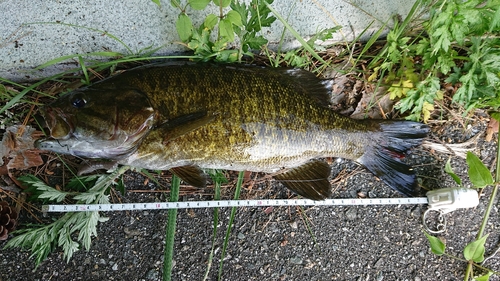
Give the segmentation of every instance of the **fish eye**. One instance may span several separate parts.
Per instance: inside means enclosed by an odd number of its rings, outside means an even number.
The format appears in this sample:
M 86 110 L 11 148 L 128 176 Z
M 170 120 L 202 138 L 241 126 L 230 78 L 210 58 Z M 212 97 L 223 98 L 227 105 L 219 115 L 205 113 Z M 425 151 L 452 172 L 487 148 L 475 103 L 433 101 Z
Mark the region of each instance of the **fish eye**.
M 83 108 L 85 106 L 86 102 L 86 101 L 83 97 L 79 96 L 76 96 L 72 99 L 71 104 L 76 108 Z

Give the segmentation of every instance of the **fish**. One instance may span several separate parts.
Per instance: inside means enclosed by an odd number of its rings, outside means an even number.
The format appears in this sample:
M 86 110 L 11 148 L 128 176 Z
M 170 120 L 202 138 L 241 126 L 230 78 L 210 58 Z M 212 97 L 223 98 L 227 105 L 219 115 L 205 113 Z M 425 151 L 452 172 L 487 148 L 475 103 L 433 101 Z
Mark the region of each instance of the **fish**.
M 51 135 L 34 143 L 38 149 L 87 158 L 107 159 L 122 165 L 154 170 L 169 170 L 190 185 L 202 188 L 206 183 L 205 169 L 219 169 L 268 173 L 286 187 L 305 198 L 322 200 L 331 196 L 330 177 L 331 167 L 323 160 L 327 157 L 338 157 L 352 160 L 362 165 L 390 187 L 407 196 L 419 196 L 416 172 L 403 161 L 408 150 L 419 145 L 429 132 L 429 127 L 423 123 L 401 120 L 357 120 L 338 114 L 330 108 L 329 97 L 333 83 L 332 79 L 321 79 L 309 71 L 292 68 L 276 68 L 245 65 L 177 62 L 152 64 L 131 69 L 63 95 L 40 109 Z

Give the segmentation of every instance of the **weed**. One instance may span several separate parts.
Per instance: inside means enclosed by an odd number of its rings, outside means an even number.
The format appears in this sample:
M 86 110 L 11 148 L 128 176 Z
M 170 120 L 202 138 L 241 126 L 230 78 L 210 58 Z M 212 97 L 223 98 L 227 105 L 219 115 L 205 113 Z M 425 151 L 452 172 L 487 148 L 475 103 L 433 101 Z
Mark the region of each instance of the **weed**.
M 173 263 L 173 257 L 175 238 L 176 225 L 177 209 L 168 210 L 166 230 L 165 247 L 164 255 L 163 276 L 163 280 L 167 281 L 171 279 Z M 174 175 L 173 174 L 171 183 L 171 187 L 170 202 L 177 202 L 179 198 L 180 178 Z
M 401 23 L 396 22 L 394 28 L 388 33 L 386 46 L 371 63 L 370 67 L 374 70 L 374 76 L 380 75 L 386 83 L 390 85 L 389 91 L 393 99 L 401 99 L 396 108 L 403 112 L 410 112 L 408 119 L 427 121 L 434 108 L 434 102 L 443 99 L 443 94 L 440 90 L 440 79 L 442 75 L 449 75 L 445 82 L 461 85 L 453 97 L 453 101 L 464 106 L 468 111 L 474 108 L 487 107 L 499 108 L 499 104 L 497 98 L 500 92 L 500 59 L 499 38 L 494 34 L 500 32 L 500 1 L 494 0 L 485 2 L 476 0 L 472 1 L 440 1 L 432 2 L 420 0 L 416 2 L 407 18 Z M 429 11 L 429 18 L 422 23 L 420 28 L 410 25 L 419 10 Z
M 170 2 L 172 6 L 180 10 L 180 13 L 176 22 L 176 28 L 183 45 L 190 49 L 203 61 L 213 60 L 223 62 L 231 62 L 240 61 L 243 55 L 253 57 L 251 50 L 258 50 L 268 43 L 267 39 L 258 34 L 262 29 L 262 27 L 268 27 L 277 19 L 270 15 L 270 9 L 265 4 L 274 2 L 271 0 L 252 0 L 248 6 L 243 2 L 223 0 L 192 0 L 185 3 L 177 0 Z M 188 6 L 194 10 L 203 10 L 211 3 L 219 7 L 219 15 L 211 14 L 207 15 L 202 24 L 198 27 L 194 27 L 191 19 L 187 11 Z M 236 35 L 240 40 L 238 49 L 230 49 L 229 44 L 235 42 Z M 231 8 L 228 12 L 224 14 L 224 8 Z M 217 35 L 214 40 L 212 35 L 214 32 Z
M 32 254 L 35 258 L 36 268 L 43 261 L 54 248 L 59 247 L 63 248 L 63 256 L 68 262 L 74 253 L 80 249 L 80 245 L 77 241 L 80 241 L 85 249 L 89 249 L 91 244 L 92 236 L 97 236 L 97 223 L 106 221 L 108 219 L 100 216 L 99 212 L 70 212 L 50 224 L 33 228 L 28 228 L 20 230 L 14 232 L 15 237 L 8 241 L 6 248 L 10 248 L 17 247 L 31 250 Z M 126 166 L 123 166 L 107 175 L 82 177 L 79 181 L 83 188 L 89 182 L 93 182 L 93 187 L 82 193 L 72 193 L 58 190 L 47 185 L 39 179 L 33 176 L 25 176 L 18 179 L 38 194 L 38 198 L 58 202 L 65 200 L 68 195 L 72 196 L 72 199 L 82 204 L 109 204 L 108 194 L 110 187 L 116 184 L 116 179 L 118 178 L 130 168 Z M 76 242 L 72 236 L 78 234 Z
M 488 169 L 477 156 L 470 152 L 467 153 L 466 161 L 469 168 L 468 175 L 471 182 L 475 188 L 484 188 L 491 185 L 495 185 L 490 197 L 489 203 L 484 215 L 482 224 L 478 232 L 475 240 L 471 242 L 464 248 L 463 253 L 464 259 L 450 255 L 445 252 L 446 246 L 439 238 L 430 235 L 424 232 L 430 243 L 432 252 L 437 255 L 445 255 L 454 259 L 467 262 L 467 267 L 465 272 L 464 281 L 468 281 L 471 274 L 473 275 L 473 267 L 479 268 L 487 272 L 487 273 L 479 277 L 475 277 L 475 280 L 487 281 L 491 275 L 495 274 L 500 275 L 500 273 L 484 267 L 479 264 L 484 261 L 485 245 L 488 234 L 483 235 L 498 189 L 500 182 L 500 161 L 498 157 L 500 156 L 500 144 L 497 149 L 496 171 L 495 180 Z M 453 172 L 449 161 L 445 165 L 445 170 L 454 180 L 460 187 L 463 181 Z M 497 114 L 493 116 L 498 117 Z M 500 143 L 499 137 L 498 143 Z

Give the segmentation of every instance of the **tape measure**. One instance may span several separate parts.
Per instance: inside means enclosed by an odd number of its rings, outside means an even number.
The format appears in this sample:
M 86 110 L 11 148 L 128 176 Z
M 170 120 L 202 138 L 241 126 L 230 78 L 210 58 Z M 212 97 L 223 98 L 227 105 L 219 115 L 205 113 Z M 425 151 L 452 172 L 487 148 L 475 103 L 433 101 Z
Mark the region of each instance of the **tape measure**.
M 306 199 L 275 199 L 253 200 L 234 200 L 200 201 L 166 202 L 111 204 L 83 204 L 61 205 L 42 205 L 42 212 L 78 212 L 101 211 L 151 210 L 201 208 L 238 207 L 255 207 L 278 206 L 343 206 L 366 205 L 398 205 L 421 204 L 429 204 L 429 210 L 437 210 L 443 213 L 447 213 L 459 208 L 465 208 L 477 206 L 479 202 L 477 190 L 464 188 L 445 188 L 431 191 L 427 193 L 427 197 L 401 198 L 334 199 L 329 199 L 317 201 Z

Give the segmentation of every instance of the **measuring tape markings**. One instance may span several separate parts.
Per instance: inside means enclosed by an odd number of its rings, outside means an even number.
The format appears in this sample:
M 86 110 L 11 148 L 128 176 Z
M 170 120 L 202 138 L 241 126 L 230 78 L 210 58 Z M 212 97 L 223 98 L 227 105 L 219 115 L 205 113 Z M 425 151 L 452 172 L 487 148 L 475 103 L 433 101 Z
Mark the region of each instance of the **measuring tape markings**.
M 112 211 L 170 209 L 203 208 L 230 207 L 254 207 L 277 206 L 343 206 L 366 205 L 389 205 L 412 204 L 428 204 L 428 198 L 424 197 L 418 197 L 414 198 L 387 198 L 365 199 L 329 199 L 320 201 L 316 201 L 307 199 L 276 199 L 254 200 L 230 200 L 208 201 L 163 202 L 147 203 L 99 204 L 83 204 L 61 205 L 46 205 L 42 206 L 42 212 L 77 212 L 100 211 Z

